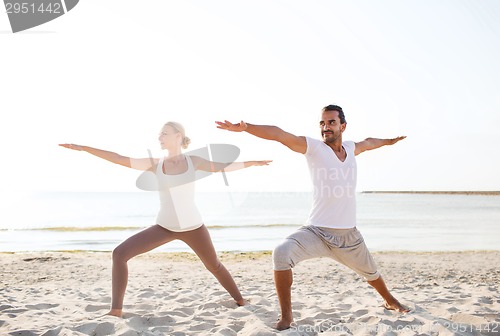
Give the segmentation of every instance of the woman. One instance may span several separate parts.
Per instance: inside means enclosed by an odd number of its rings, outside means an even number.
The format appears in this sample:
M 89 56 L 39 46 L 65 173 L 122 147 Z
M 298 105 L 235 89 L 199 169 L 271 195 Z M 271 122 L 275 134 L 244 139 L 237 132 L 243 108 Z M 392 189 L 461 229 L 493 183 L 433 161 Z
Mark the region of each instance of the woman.
M 271 161 L 258 161 L 236 162 L 230 164 L 213 162 L 197 156 L 190 156 L 182 154 L 181 148 L 187 148 L 190 142 L 182 125 L 176 122 L 167 122 L 162 128 L 158 138 L 162 149 L 167 151 L 168 155 L 159 159 L 148 158 L 136 159 L 123 156 L 116 153 L 85 146 L 70 144 L 60 144 L 60 146 L 70 149 L 86 152 L 111 162 L 127 167 L 144 171 L 150 170 L 155 171 L 160 192 L 160 207 L 156 224 L 130 237 L 114 249 L 112 256 L 113 260 L 112 273 L 112 305 L 108 315 L 121 317 L 124 297 L 128 279 L 127 261 L 140 254 L 147 252 L 168 242 L 178 239 L 184 241 L 197 255 L 208 269 L 228 292 L 239 306 L 243 306 L 245 303 L 231 275 L 219 260 L 216 253 L 208 231 L 203 223 L 199 212 L 194 202 L 194 191 L 195 171 L 200 170 L 209 172 L 230 171 L 253 166 L 268 165 Z

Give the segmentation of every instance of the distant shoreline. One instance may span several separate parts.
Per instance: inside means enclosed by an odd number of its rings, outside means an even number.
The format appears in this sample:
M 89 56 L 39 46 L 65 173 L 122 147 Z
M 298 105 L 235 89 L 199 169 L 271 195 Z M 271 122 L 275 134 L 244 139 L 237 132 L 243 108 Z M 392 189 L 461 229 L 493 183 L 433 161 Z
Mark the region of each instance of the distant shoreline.
M 500 195 L 500 191 L 362 191 L 361 193 L 384 194 L 440 194 L 461 195 L 483 195 L 498 196 Z

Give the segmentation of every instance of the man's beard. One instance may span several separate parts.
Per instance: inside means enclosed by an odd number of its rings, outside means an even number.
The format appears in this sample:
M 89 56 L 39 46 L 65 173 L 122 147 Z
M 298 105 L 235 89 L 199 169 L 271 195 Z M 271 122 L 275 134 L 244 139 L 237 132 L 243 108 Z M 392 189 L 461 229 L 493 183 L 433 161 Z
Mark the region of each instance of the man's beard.
M 322 132 L 322 136 L 325 142 L 328 143 L 332 143 L 336 141 L 338 139 L 339 135 L 335 136 L 335 132 L 331 131 L 329 132 Z M 329 137 L 325 137 L 324 134 L 326 133 L 331 135 Z

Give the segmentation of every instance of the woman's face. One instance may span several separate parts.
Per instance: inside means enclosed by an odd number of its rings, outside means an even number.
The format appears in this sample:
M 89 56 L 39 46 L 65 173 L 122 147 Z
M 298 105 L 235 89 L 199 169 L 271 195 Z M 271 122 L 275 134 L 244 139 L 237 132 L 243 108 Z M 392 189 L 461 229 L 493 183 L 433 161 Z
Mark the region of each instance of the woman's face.
M 181 141 L 180 133 L 171 126 L 169 125 L 165 125 L 161 130 L 159 134 L 158 140 L 159 140 L 161 148 L 164 149 L 172 149 L 180 146 L 180 139 Z

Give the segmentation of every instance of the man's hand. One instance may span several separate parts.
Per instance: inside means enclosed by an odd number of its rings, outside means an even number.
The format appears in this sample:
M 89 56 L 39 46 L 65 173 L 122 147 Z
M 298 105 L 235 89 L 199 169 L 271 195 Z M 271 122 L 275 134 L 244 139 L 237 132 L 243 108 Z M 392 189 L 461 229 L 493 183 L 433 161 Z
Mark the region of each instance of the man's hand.
M 248 126 L 247 125 L 244 121 L 239 122 L 241 123 L 234 124 L 226 120 L 223 121 L 225 122 L 216 121 L 215 123 L 218 125 L 217 128 L 230 131 L 237 132 L 242 132 L 246 130 Z
M 388 139 L 388 145 L 392 145 L 406 138 L 406 136 L 399 136 L 397 137 L 392 139 Z
M 361 153 L 366 151 L 375 149 L 384 146 L 389 145 L 393 145 L 402 140 L 406 138 L 406 136 L 399 136 L 399 137 L 387 139 L 368 138 L 363 141 L 355 143 L 355 155 L 357 155 Z

